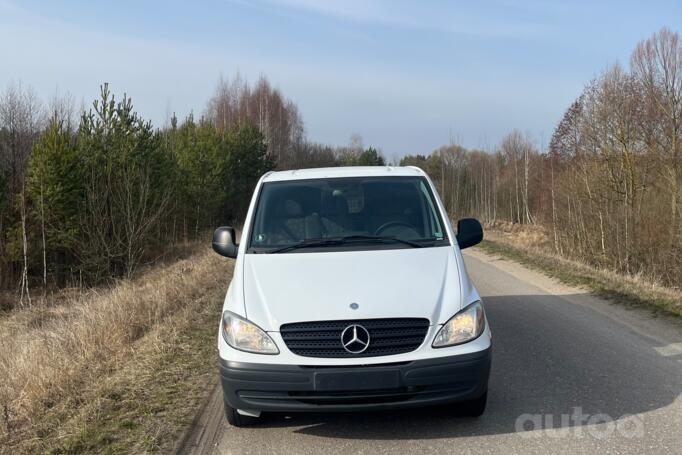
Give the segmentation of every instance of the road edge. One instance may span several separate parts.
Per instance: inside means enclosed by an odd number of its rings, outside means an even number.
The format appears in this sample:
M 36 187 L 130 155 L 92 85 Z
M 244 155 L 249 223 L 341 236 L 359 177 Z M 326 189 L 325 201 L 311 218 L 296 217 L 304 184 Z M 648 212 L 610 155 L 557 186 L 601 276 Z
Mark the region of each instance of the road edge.
M 566 285 L 588 290 L 591 293 L 612 302 L 628 307 L 634 307 L 644 309 L 652 313 L 656 316 L 664 316 L 676 318 L 682 321 L 682 298 L 675 296 L 675 291 L 647 283 L 610 271 L 602 270 L 548 253 L 535 248 L 529 250 L 520 248 L 498 239 L 492 240 L 487 239 L 474 249 L 492 255 L 497 255 L 506 259 L 520 264 L 531 270 L 537 271 Z
M 679 335 L 682 331 L 682 318 L 676 315 L 661 311 L 654 308 L 640 305 L 624 304 L 612 298 L 607 298 L 593 292 L 590 288 L 567 283 L 537 267 L 533 267 L 521 262 L 497 253 L 492 253 L 480 248 L 466 249 L 463 254 L 465 258 L 469 257 L 492 265 L 501 271 L 529 283 L 541 290 L 555 296 L 559 297 L 567 303 L 583 306 L 626 326 L 631 330 L 662 345 L 679 342 Z
M 188 447 L 191 436 L 195 434 L 198 424 L 202 417 L 203 417 L 208 406 L 211 402 L 216 390 L 220 386 L 216 376 L 216 381 L 210 389 L 203 400 L 197 408 L 196 412 L 191 422 L 190 421 L 183 430 L 182 434 L 177 438 L 171 453 L 180 454 L 188 453 Z

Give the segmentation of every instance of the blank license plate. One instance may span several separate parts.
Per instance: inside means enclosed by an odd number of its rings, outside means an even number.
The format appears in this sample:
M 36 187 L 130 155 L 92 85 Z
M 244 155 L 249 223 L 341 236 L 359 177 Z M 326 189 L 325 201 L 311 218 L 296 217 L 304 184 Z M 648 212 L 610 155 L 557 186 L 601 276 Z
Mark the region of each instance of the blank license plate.
M 386 370 L 382 371 L 358 372 L 347 372 L 333 373 L 319 372 L 315 374 L 315 388 L 319 391 L 367 390 L 378 389 L 387 389 L 399 387 L 399 372 L 396 370 Z

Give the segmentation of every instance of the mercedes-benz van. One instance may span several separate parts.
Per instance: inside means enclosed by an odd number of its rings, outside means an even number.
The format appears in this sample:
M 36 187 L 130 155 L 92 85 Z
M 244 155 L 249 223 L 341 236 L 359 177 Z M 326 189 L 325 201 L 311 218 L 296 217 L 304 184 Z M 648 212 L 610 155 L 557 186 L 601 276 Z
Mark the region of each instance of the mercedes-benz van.
M 256 422 L 261 412 L 332 411 L 376 410 L 446 404 L 458 412 L 478 417 L 485 410 L 491 358 L 491 334 L 480 298 L 467 273 L 460 250 L 476 244 L 484 237 L 480 223 L 473 219 L 460 219 L 454 232 L 431 179 L 417 167 L 343 167 L 266 173 L 257 183 L 238 244 L 232 227 L 219 227 L 213 234 L 213 248 L 219 254 L 236 259 L 233 277 L 226 294 L 218 334 L 219 365 L 227 420 L 236 427 Z

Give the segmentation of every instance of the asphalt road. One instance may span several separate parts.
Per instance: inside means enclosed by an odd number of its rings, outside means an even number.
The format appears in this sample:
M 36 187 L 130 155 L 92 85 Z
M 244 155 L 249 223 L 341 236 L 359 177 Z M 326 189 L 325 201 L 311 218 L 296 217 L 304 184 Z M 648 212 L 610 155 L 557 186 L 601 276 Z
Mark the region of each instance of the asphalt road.
M 224 421 L 220 389 L 216 388 L 182 450 L 186 453 L 289 453 L 429 453 L 433 454 L 456 453 L 648 453 L 682 454 L 682 326 L 678 321 L 654 316 L 646 310 L 632 309 L 595 298 L 578 289 L 567 287 L 519 265 L 474 251 L 466 254 L 468 270 L 483 298 L 493 333 L 494 351 L 487 412 L 479 419 L 458 416 L 449 409 L 429 409 L 395 412 L 354 414 L 266 415 L 261 424 L 252 428 L 233 428 Z

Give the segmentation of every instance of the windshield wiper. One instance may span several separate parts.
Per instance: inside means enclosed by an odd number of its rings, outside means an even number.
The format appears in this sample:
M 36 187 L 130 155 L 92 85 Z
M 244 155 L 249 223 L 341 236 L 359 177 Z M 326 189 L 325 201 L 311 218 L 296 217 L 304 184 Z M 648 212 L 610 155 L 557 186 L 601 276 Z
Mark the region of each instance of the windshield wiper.
M 375 241 L 379 242 L 400 243 L 416 248 L 420 248 L 424 247 L 424 245 L 415 241 L 408 240 L 402 239 L 392 236 L 359 235 L 348 235 L 340 238 L 343 243 L 354 241 Z
M 322 246 L 335 245 L 343 242 L 338 238 L 331 238 L 329 239 L 309 239 L 293 244 L 267 251 L 268 254 L 279 253 L 285 252 L 297 249 L 313 247 L 318 247 Z
M 348 235 L 350 236 L 337 237 L 322 239 L 309 239 L 293 244 L 267 251 L 268 254 L 281 253 L 297 249 L 316 247 L 332 246 L 355 242 L 366 242 L 399 243 L 416 248 L 422 248 L 424 245 L 415 241 L 400 239 L 396 237 L 388 236 L 358 235 Z

